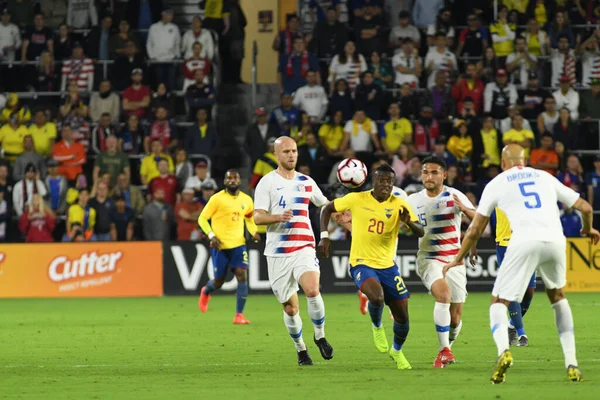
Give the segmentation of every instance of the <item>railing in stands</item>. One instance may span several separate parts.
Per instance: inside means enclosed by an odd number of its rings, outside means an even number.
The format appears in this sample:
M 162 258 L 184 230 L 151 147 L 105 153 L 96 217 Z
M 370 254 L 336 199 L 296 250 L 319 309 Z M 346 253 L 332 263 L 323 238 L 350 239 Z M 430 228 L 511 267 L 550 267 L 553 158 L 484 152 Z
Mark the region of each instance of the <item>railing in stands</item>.
M 258 48 L 257 41 L 253 41 L 252 50 L 252 89 L 251 94 L 252 110 L 256 110 L 257 106 L 257 64 Z

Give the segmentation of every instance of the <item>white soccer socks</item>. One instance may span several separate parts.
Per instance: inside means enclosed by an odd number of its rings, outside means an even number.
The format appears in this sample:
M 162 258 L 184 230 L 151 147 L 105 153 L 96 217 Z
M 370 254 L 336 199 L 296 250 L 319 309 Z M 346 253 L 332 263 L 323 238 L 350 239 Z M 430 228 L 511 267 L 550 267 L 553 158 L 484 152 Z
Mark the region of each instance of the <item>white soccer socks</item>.
M 324 327 L 325 323 L 325 308 L 323 300 L 320 294 L 318 296 L 312 297 L 307 297 L 308 309 L 308 313 L 314 326 L 315 339 L 318 340 L 325 337 L 325 331 Z
M 495 303 L 490 306 L 490 325 L 493 338 L 497 346 L 499 356 L 505 351 L 509 349 L 508 326 L 509 325 L 508 310 L 504 304 L 500 303 Z
M 440 350 L 447 347 L 450 348 L 449 339 L 449 335 L 451 318 L 450 313 L 450 304 L 435 302 L 433 314 L 435 324 L 439 342 L 440 346 Z
M 565 359 L 565 365 L 568 369 L 569 365 L 577 366 L 576 353 L 576 349 L 574 333 L 574 325 L 572 312 L 567 299 L 563 299 L 551 305 L 555 315 L 555 321 L 564 355 Z
M 299 313 L 291 316 L 284 312 L 284 322 L 291 338 L 294 341 L 297 351 L 302 351 L 306 350 L 306 346 L 302 336 L 302 321 L 300 317 Z

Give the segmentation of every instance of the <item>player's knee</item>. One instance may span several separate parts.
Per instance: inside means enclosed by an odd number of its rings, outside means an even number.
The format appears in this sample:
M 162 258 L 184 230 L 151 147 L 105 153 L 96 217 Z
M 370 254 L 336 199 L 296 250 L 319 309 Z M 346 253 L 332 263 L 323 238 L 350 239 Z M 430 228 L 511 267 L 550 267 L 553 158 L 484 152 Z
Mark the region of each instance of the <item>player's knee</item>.
M 451 300 L 451 297 L 450 292 L 448 289 L 444 289 L 435 293 L 435 298 L 437 302 L 445 304 L 449 304 Z
M 284 311 L 287 315 L 292 316 L 296 315 L 299 311 L 299 310 L 297 305 L 293 305 L 288 304 L 284 305 Z
M 235 272 L 236 280 L 239 282 L 246 282 L 247 280 L 247 274 L 245 269 L 239 268 L 235 270 Z
M 377 307 L 381 307 L 385 305 L 385 299 L 383 293 L 375 293 L 377 294 L 372 294 L 367 296 L 369 300 L 370 303 Z
M 306 297 L 310 298 L 319 296 L 320 292 L 318 287 L 314 288 L 308 288 L 304 289 L 304 290 Z
M 535 291 L 535 289 L 533 288 L 528 288 L 523 298 L 523 301 L 531 301 L 534 295 Z
M 216 289 L 220 289 L 223 285 L 224 284 L 224 280 L 223 279 L 215 278 L 213 282 Z
M 566 298 L 563 290 L 562 288 L 560 289 L 555 289 L 547 290 L 547 294 L 550 301 L 553 304 Z

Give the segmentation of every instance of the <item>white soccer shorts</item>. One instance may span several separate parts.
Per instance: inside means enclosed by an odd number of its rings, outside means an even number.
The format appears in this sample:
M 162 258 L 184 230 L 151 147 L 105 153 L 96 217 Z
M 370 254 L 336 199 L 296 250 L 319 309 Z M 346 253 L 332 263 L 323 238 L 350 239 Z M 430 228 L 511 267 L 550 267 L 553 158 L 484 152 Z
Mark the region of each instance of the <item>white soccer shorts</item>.
M 467 282 L 465 265 L 461 265 L 453 268 L 448 271 L 446 278 L 451 294 L 451 303 L 464 303 L 468 294 L 466 286 Z M 443 272 L 444 263 L 437 260 L 429 259 L 421 259 L 417 261 L 417 274 L 421 279 L 423 283 L 431 295 L 431 287 L 436 280 L 444 279 Z
M 509 301 L 521 302 L 530 282 L 532 274 L 537 270 L 547 289 L 556 289 L 563 288 L 566 284 L 566 239 L 559 241 L 546 242 L 542 241 L 535 241 L 517 242 L 511 239 L 494 285 L 492 295 L 499 298 Z
M 314 249 L 312 248 L 305 248 L 294 253 L 290 256 L 286 257 L 271 257 L 267 256 L 268 275 L 271 288 L 280 303 L 286 303 L 299 289 L 298 282 L 303 273 L 311 271 L 320 273 L 319 262 Z

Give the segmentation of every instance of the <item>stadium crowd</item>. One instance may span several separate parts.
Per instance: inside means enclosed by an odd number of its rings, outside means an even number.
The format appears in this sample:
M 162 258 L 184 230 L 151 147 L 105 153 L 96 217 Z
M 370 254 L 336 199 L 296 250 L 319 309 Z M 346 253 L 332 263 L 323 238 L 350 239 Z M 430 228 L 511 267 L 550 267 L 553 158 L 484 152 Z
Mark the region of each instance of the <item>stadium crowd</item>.
M 396 171 L 396 185 L 411 193 L 422 189 L 419 159 L 435 153 L 448 163 L 448 184 L 468 194 L 475 205 L 485 185 L 499 173 L 501 145 L 516 142 L 527 148 L 531 166 L 552 172 L 560 181 L 582 193 L 596 209 L 600 209 L 600 158 L 579 159 L 580 150 L 599 150 L 600 88 L 600 30 L 596 25 L 600 9 L 597 1 L 501 1 L 496 20 L 487 1 L 458 2 L 437 0 L 407 1 L 377 0 L 309 0 L 300 16 L 288 15 L 285 29 L 276 34 L 272 46 L 279 60 L 277 77 L 282 103 L 272 111 L 260 106 L 255 111 L 256 121 L 248 126 L 244 146 L 252 165 L 247 189 L 251 191 L 262 177 L 277 167 L 272 144 L 278 135 L 292 136 L 299 146 L 298 171 L 311 175 L 333 197 L 347 190 L 336 182 L 336 164 L 345 157 L 358 157 L 372 169 L 387 161 Z M 41 0 L 37 2 L 10 0 L 3 6 L 0 27 L 1 69 L 0 127 L 0 239 L 4 241 L 155 240 L 193 240 L 203 237 L 196 220 L 204 204 L 222 185 L 210 176 L 220 135 L 212 119 L 218 83 L 241 83 L 245 17 L 238 0 L 223 0 L 219 9 L 204 9 L 204 18 L 194 17 L 191 28 L 183 33 L 173 22 L 173 11 L 158 0 L 115 2 L 100 0 Z M 574 236 L 581 219 L 572 210 L 563 211 L 565 231 Z M 345 239 L 345 232 L 332 222 L 332 238 Z

